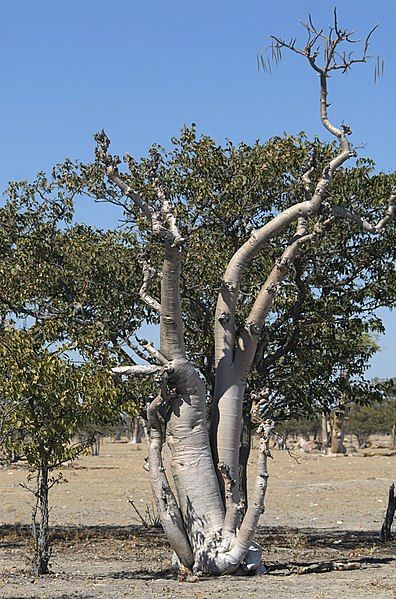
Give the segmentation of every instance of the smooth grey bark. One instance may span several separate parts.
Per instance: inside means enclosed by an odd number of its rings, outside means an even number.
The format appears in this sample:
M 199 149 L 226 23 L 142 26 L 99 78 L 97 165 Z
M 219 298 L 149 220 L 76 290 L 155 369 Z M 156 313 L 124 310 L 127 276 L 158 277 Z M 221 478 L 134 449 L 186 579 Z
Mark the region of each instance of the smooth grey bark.
M 167 388 L 170 415 L 166 427 L 166 441 L 171 453 L 171 470 L 177 493 L 178 506 L 172 495 L 161 460 L 162 439 L 155 413 L 157 407 L 155 400 L 150 406 L 148 415 L 150 423 L 149 464 L 152 487 L 160 518 L 172 546 L 183 565 L 196 571 L 218 574 L 235 572 L 246 559 L 246 568 L 258 568 L 260 552 L 252 543 L 255 526 L 262 510 L 268 475 L 266 468 L 268 426 L 262 431 L 263 442 L 258 467 L 256 498 L 248 510 L 239 530 L 235 528 L 234 505 L 232 501 L 225 513 L 210 446 L 206 422 L 206 391 L 204 381 L 186 356 L 184 340 L 179 286 L 181 255 L 181 238 L 178 233 L 175 221 L 171 214 L 171 206 L 160 194 L 163 200 L 163 215 L 170 228 L 161 230 L 164 241 L 164 255 L 161 282 L 161 300 L 157 308 L 160 315 L 160 350 L 155 353 L 160 365 L 121 367 L 113 368 L 113 373 L 143 376 L 153 374 L 161 377 Z M 106 160 L 110 162 L 107 171 L 110 178 L 123 189 L 118 172 L 107 154 L 108 143 L 105 138 L 101 146 Z M 148 288 L 144 284 L 144 293 L 140 295 L 152 307 L 156 305 L 148 295 Z
M 216 312 L 219 323 L 219 313 L 224 314 L 228 313 L 234 316 L 223 320 L 227 329 L 226 334 L 217 326 L 217 341 L 218 357 L 222 355 L 218 362 L 217 368 L 215 393 L 212 406 L 211 439 L 214 454 L 220 463 L 228 464 L 231 478 L 237 479 L 239 472 L 239 447 L 242 422 L 242 408 L 246 387 L 247 378 L 253 362 L 263 324 L 275 298 L 277 289 L 286 276 L 292 263 L 296 257 L 301 244 L 311 240 L 322 231 L 328 221 L 319 221 L 316 230 L 308 234 L 305 220 L 301 215 L 301 206 L 296 213 L 288 212 L 286 222 L 293 213 L 298 224 L 296 234 L 268 276 L 254 302 L 239 338 L 235 339 L 235 323 L 233 327 L 232 337 L 236 340 L 232 353 L 232 364 L 226 367 L 231 354 L 225 340 L 229 338 L 229 322 L 235 320 L 235 315 L 237 297 L 228 296 L 228 306 L 226 307 L 223 291 L 219 295 Z M 242 266 L 235 268 L 229 266 L 247 258 L 251 261 L 256 254 L 257 248 L 253 251 L 250 246 L 238 256 L 240 249 L 233 257 L 224 275 L 233 281 L 233 290 L 239 289 Z M 239 489 L 235 485 L 233 494 L 235 502 L 239 502 Z M 283 213 L 272 220 L 282 219 Z M 248 263 L 244 262 L 243 269 L 247 269 Z M 267 236 L 263 235 L 259 238 L 267 240 Z M 260 231 L 267 228 L 266 224 Z M 230 290 L 231 284 L 226 287 Z
M 150 427 L 149 440 L 149 466 L 150 480 L 153 492 L 154 499 L 163 529 L 173 550 L 174 550 L 181 564 L 189 569 L 193 566 L 194 560 L 191 547 L 185 531 L 181 514 L 173 493 L 169 484 L 162 459 L 163 434 L 157 412 L 164 400 L 161 394 L 149 405 L 147 412 L 148 422 Z
M 172 362 L 172 370 L 169 374 L 169 382 L 176 392 L 171 404 L 171 412 L 166 433 L 166 440 L 172 456 L 171 467 L 185 528 L 194 553 L 196 570 L 205 570 L 211 566 L 207 561 L 211 559 L 209 550 L 220 536 L 223 522 L 224 512 L 216 474 L 211 454 L 206 423 L 206 392 L 204 382 L 186 356 L 183 331 L 179 284 L 180 276 L 181 253 L 180 248 L 169 241 L 165 241 L 164 256 L 161 284 L 160 341 L 160 352 L 164 357 Z M 202 484 L 206 486 L 203 494 Z

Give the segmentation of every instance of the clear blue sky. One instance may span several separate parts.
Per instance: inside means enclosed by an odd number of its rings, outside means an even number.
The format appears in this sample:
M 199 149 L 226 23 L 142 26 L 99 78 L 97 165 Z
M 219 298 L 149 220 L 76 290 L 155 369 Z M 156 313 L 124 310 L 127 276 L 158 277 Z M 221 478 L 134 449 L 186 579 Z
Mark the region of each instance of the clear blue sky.
M 273 135 L 304 130 L 310 135 L 317 133 L 324 137 L 318 116 L 317 80 L 307 66 L 296 57 L 286 56 L 283 64 L 269 76 L 257 72 L 256 53 L 267 46 L 269 34 L 290 36 L 304 33 L 297 22 L 311 13 L 315 22 L 328 24 L 335 4 L 326 0 L 278 0 L 274 2 L 259 0 L 203 0 L 196 2 L 177 0 L 14 0 L 1 4 L 0 31 L 1 96 L 1 188 L 11 179 L 32 178 L 37 170 L 46 170 L 66 157 L 90 161 L 93 150 L 92 134 L 103 127 L 112 139 L 114 152 L 141 156 L 154 141 L 166 145 L 184 124 L 196 122 L 199 130 L 222 142 L 226 137 L 236 141 L 264 140 Z M 373 65 L 359 66 L 348 76 L 330 82 L 331 117 L 337 122 L 343 120 L 352 127 L 354 144 L 367 144 L 363 152 L 376 160 L 379 170 L 395 170 L 394 145 L 396 122 L 394 116 L 396 56 L 395 49 L 396 3 L 392 0 L 340 0 L 337 4 L 340 23 L 364 33 L 380 20 L 381 26 L 374 37 L 372 51 L 385 60 L 384 78 L 373 85 Z M 371 376 L 395 376 L 396 326 L 394 314 L 384 313 L 388 332 L 381 342 L 384 349 L 374 361 Z M 117 217 L 111 207 L 85 205 L 79 212 L 81 218 L 98 226 L 106 226 Z

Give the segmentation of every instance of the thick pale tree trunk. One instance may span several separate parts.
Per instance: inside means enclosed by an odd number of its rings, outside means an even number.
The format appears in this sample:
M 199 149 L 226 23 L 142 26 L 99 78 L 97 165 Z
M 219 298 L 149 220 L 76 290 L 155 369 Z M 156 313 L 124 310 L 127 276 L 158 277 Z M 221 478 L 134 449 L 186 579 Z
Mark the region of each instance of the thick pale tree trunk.
M 209 549 L 220 540 L 224 517 L 224 509 L 210 449 L 205 415 L 206 397 L 204 384 L 190 364 L 186 362 L 177 365 L 174 380 L 177 386 L 178 397 L 173 401 L 166 434 L 166 440 L 172 456 L 171 467 L 184 524 L 195 558 L 195 566 L 197 570 L 211 571 L 212 567 L 209 561 L 214 558 Z M 179 369 L 183 371 L 179 381 L 177 373 Z
M 346 449 L 344 445 L 345 429 L 345 415 L 344 411 L 334 411 L 332 418 L 332 425 L 331 448 L 331 453 L 336 454 L 342 454 L 346 453 Z
M 321 428 L 322 446 L 322 450 L 325 454 L 326 453 L 328 452 L 329 444 L 329 432 L 328 419 L 326 414 L 322 414 L 321 417 Z
M 149 467 L 153 493 L 163 527 L 181 565 L 193 571 L 217 574 L 232 573 L 242 566 L 248 569 L 260 569 L 261 551 L 253 542 L 253 534 L 262 511 L 268 476 L 267 469 L 268 443 L 273 423 L 263 423 L 253 500 L 241 524 L 234 494 L 238 497 L 238 463 L 242 402 L 246 377 L 236 385 L 236 394 L 232 402 L 232 418 L 236 418 L 234 427 L 237 451 L 233 448 L 233 455 L 236 459 L 232 466 L 235 477 L 231 477 L 229 463 L 218 464 L 213 458 L 206 423 L 206 392 L 203 379 L 187 358 L 184 341 L 179 283 L 182 240 L 178 232 L 171 206 L 161 189 L 157 189 L 162 208 L 159 215 L 144 200 L 132 192 L 122 179 L 111 157 L 107 154 L 108 140 L 103 133 L 96 137 L 100 147 L 97 153 L 105 162 L 110 179 L 151 219 L 153 229 L 164 238 L 164 254 L 161 283 L 161 301 L 154 300 L 148 293 L 149 276 L 146 268 L 140 295 L 145 302 L 160 313 L 160 351 L 146 343 L 146 350 L 151 353 L 158 365 L 137 365 L 113 368 L 113 373 L 141 376 L 153 374 L 160 377 L 160 395 L 148 406 L 149 436 Z M 173 494 L 162 461 L 162 446 L 165 441 L 171 452 L 171 472 L 175 485 L 178 503 Z M 225 480 L 225 501 L 223 501 L 217 475 L 217 468 Z M 223 379 L 225 392 L 233 387 L 232 375 Z
M 169 385 L 175 389 L 175 395 L 170 402 L 170 415 L 166 430 L 166 441 L 171 453 L 171 467 L 185 532 L 188 538 L 194 558 L 195 570 L 212 571 L 214 566 L 210 563 L 214 556 L 210 550 L 220 539 L 224 516 L 224 509 L 210 449 L 206 420 L 206 392 L 204 383 L 186 357 L 184 342 L 179 289 L 180 265 L 181 254 L 179 248 L 166 241 L 161 286 L 160 346 L 161 354 L 173 364 L 169 374 Z
M 232 479 L 238 480 L 239 470 L 239 450 L 242 421 L 243 400 L 246 389 L 247 378 L 251 369 L 263 325 L 273 303 L 277 288 L 285 278 L 301 244 L 311 238 L 313 234 L 307 236 L 305 219 L 302 215 L 308 210 L 318 209 L 320 205 L 320 191 L 314 203 L 309 201 L 293 206 L 293 210 L 287 210 L 257 232 L 237 251 L 226 270 L 216 309 L 216 355 L 217 365 L 216 384 L 212 407 L 213 415 L 211 426 L 211 441 L 215 458 L 220 462 L 226 464 Z M 235 333 L 235 309 L 242 275 L 264 244 L 296 220 L 297 229 L 294 237 L 272 269 L 257 296 L 238 339 Z M 239 503 L 239 488 L 236 484 L 233 489 L 233 498 L 235 503 Z

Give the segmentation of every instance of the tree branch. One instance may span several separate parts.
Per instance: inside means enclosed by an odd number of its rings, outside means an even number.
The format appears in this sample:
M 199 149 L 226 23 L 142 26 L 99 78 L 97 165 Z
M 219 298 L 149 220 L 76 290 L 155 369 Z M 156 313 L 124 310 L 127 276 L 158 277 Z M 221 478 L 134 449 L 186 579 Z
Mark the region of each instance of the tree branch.
M 180 246 L 184 240 L 180 235 L 176 225 L 176 221 L 172 209 L 172 205 L 160 185 L 158 178 L 155 176 L 153 182 L 153 186 L 161 203 L 161 213 L 159 213 L 138 194 L 134 192 L 128 184 L 124 181 L 122 176 L 119 171 L 118 166 L 121 161 L 118 156 L 112 156 L 108 151 L 110 141 L 103 130 L 94 135 L 97 146 L 95 152 L 97 160 L 105 166 L 107 176 L 132 202 L 144 215 L 151 225 L 152 231 L 161 238 L 171 240 L 172 246 Z M 164 221 L 160 217 L 164 216 Z
M 340 152 L 328 163 L 314 189 L 310 176 L 313 171 L 312 165 L 303 176 L 306 200 L 287 209 L 259 230 L 253 232 L 249 240 L 235 253 L 226 270 L 221 291 L 217 302 L 215 328 L 215 356 L 220 380 L 222 376 L 222 370 L 230 367 L 234 360 L 235 336 L 235 313 L 241 278 L 248 265 L 268 241 L 284 230 L 299 217 L 305 217 L 318 211 L 327 194 L 335 171 L 347 160 L 356 155 L 347 138 L 351 132 L 348 126 L 336 127 L 328 118 L 328 98 L 327 81 L 329 74 L 337 65 L 335 56 L 339 45 L 344 42 L 353 43 L 350 31 L 339 28 L 336 11 L 333 25 L 328 36 L 314 26 L 311 19 L 304 25 L 308 32 L 308 40 L 304 48 L 297 48 L 295 38 L 288 42 L 273 36 L 272 53 L 272 60 L 279 63 L 282 48 L 286 48 L 305 57 L 315 71 L 319 74 L 320 84 L 320 115 L 323 126 L 340 141 Z M 320 51 L 315 47 L 318 41 L 324 44 L 324 64 L 318 67 L 317 60 Z M 368 59 L 367 52 L 371 36 L 375 28 L 366 37 L 361 61 Z
M 391 190 L 390 197 L 388 201 L 388 207 L 385 215 L 377 224 L 373 225 L 359 215 L 351 211 L 346 208 L 335 205 L 331 206 L 332 214 L 337 217 L 350 220 L 356 223 L 364 230 L 374 234 L 379 233 L 386 227 L 388 223 L 395 219 L 396 215 L 396 187 Z
M 121 375 L 136 376 L 138 377 L 142 376 L 146 376 L 158 374 L 163 374 L 166 368 L 161 366 L 153 365 L 132 365 L 130 366 L 122 366 L 112 367 L 111 372 L 115 375 Z
M 168 359 L 185 359 L 186 355 L 184 338 L 180 290 L 180 277 L 181 257 L 180 248 L 174 245 L 169 239 L 165 241 L 164 257 L 161 282 L 161 302 L 160 325 L 160 352 Z
M 161 306 L 159 302 L 155 299 L 149 295 L 148 290 L 149 287 L 154 275 L 156 274 L 156 270 L 145 260 L 144 256 L 142 256 L 143 282 L 140 288 L 139 293 L 140 298 L 150 307 L 159 313 L 161 310 Z
M 152 232 L 164 240 L 165 246 L 161 285 L 161 306 L 147 294 L 147 289 L 149 273 L 147 273 L 141 289 L 143 299 L 160 312 L 161 352 L 168 360 L 176 358 L 185 359 L 185 348 L 183 332 L 180 292 L 180 247 L 183 241 L 177 227 L 171 204 L 159 182 L 155 167 L 150 173 L 154 188 L 161 203 L 161 213 L 159 213 L 127 185 L 120 174 L 118 168 L 120 160 L 117 156 L 112 156 L 108 151 L 110 141 L 103 130 L 94 136 L 97 146 L 95 151 L 98 162 L 104 165 L 109 178 L 133 203 L 143 214 L 151 225 Z
M 162 391 L 150 404 L 147 410 L 148 423 L 150 428 L 149 437 L 149 467 L 150 479 L 155 502 L 160 519 L 162 525 L 167 538 L 172 548 L 175 552 L 181 564 L 190 569 L 194 563 L 194 559 L 190 544 L 185 531 L 182 517 L 174 495 L 170 487 L 168 479 L 163 465 L 162 456 L 163 436 L 162 438 L 161 427 L 158 417 L 158 410 L 166 401 L 164 384 Z
M 268 457 L 272 457 L 269 448 L 269 443 L 271 434 L 275 423 L 271 420 L 266 420 L 259 427 L 258 432 L 261 437 L 260 441 L 255 484 L 253 491 L 253 496 L 250 502 L 238 534 L 235 541 L 235 546 L 234 550 L 247 552 L 250 548 L 260 515 L 264 512 L 264 502 L 269 474 L 267 465 Z
M 122 343 L 123 343 L 141 359 L 145 362 L 150 363 L 148 364 L 153 364 L 153 361 L 135 344 L 131 342 L 129 338 L 125 337 L 122 337 Z M 134 364 L 136 363 L 133 359 L 123 347 L 119 343 L 120 350 L 124 353 L 125 357 L 129 358 L 132 362 Z
M 132 190 L 122 178 L 117 167 L 121 162 L 118 156 L 112 156 L 108 151 L 110 141 L 103 130 L 94 135 L 94 139 L 97 144 L 95 151 L 96 159 L 105 166 L 107 175 L 112 182 L 121 190 L 124 195 L 128 197 L 137 208 L 143 213 L 147 220 L 151 223 L 152 231 L 157 234 L 161 235 L 163 231 L 163 227 L 158 214 L 143 198 Z
M 240 515 L 242 506 L 242 504 L 237 504 L 234 499 L 234 488 L 237 482 L 236 480 L 231 477 L 229 466 L 222 462 L 218 464 L 218 469 L 224 481 L 225 495 L 225 506 L 226 510 L 222 530 L 222 545 L 224 549 L 228 550 L 232 541 L 234 538 Z
M 305 219 L 301 217 L 298 220 L 298 224 L 295 236 L 283 253 L 280 259 L 276 263 L 257 296 L 244 326 L 242 333 L 238 340 L 235 355 L 235 364 L 238 374 L 243 378 L 246 376 L 252 364 L 264 321 L 274 301 L 280 285 L 285 278 L 292 264 L 296 258 L 299 248 L 301 244 L 310 241 L 320 234 L 331 221 L 331 218 L 327 219 L 320 217 L 311 233 L 307 233 L 307 225 Z
M 269 442 L 272 431 L 274 427 L 274 421 L 267 420 L 260 425 L 259 430 L 261 436 L 259 448 L 256 477 L 252 500 L 249 502 L 249 506 L 240 528 L 229 550 L 219 554 L 218 559 L 219 571 L 224 574 L 234 572 L 246 557 L 249 551 L 256 548 L 252 546 L 253 538 L 257 525 L 260 516 L 263 512 L 264 502 L 268 478 L 269 477 L 267 465 L 268 457 L 272 457 L 269 450 Z M 259 555 L 254 562 L 254 567 L 259 566 Z
M 156 360 L 159 364 L 164 365 L 168 364 L 169 362 L 163 355 L 160 351 L 155 348 L 151 343 L 144 339 L 139 339 L 137 336 L 136 338 L 138 342 L 144 349 L 148 353 Z
M 315 188 L 312 198 L 296 204 L 285 210 L 259 229 L 254 231 L 248 240 L 239 248 L 230 261 L 225 272 L 216 308 L 215 321 L 215 351 L 216 365 L 218 369 L 218 377 L 222 378 L 222 370 L 227 368 L 234 362 L 235 340 L 235 314 L 240 285 L 243 274 L 249 265 L 268 241 L 286 229 L 296 220 L 318 212 L 324 200 L 327 196 L 334 172 L 339 167 L 354 154 L 349 149 L 349 145 L 342 133 L 341 138 L 341 150 L 337 156 L 333 158 L 323 170 L 322 175 Z M 307 174 L 305 174 L 305 181 L 307 186 Z
M 184 238 L 180 234 L 179 230 L 176 223 L 176 219 L 173 211 L 173 207 L 171 202 L 164 192 L 157 177 L 154 181 L 154 186 L 158 197 L 161 202 L 161 212 L 165 219 L 165 222 L 168 224 L 169 230 L 173 238 L 172 246 L 180 246 L 184 242 Z

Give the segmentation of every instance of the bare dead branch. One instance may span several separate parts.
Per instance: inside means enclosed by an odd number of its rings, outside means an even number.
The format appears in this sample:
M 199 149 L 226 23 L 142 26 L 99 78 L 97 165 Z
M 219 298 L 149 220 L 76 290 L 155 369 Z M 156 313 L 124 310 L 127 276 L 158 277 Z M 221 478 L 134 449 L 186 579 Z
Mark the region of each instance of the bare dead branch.
M 325 128 L 339 139 L 346 149 L 345 136 L 347 132 L 341 128 L 334 126 L 329 120 L 327 113 L 327 79 L 332 71 L 340 70 L 345 74 L 354 64 L 365 63 L 369 60 L 375 60 L 374 81 L 383 74 L 383 63 L 378 56 L 370 56 L 368 52 L 372 36 L 379 24 L 375 25 L 369 32 L 364 40 L 356 40 L 352 38 L 354 32 L 340 27 L 338 21 L 337 12 L 335 9 L 333 23 L 330 27 L 328 35 L 323 34 L 323 29 L 318 29 L 313 23 L 310 14 L 307 22 L 301 22 L 307 33 L 307 40 L 304 47 L 298 47 L 296 37 L 288 40 L 271 35 L 272 44 L 260 54 L 259 63 L 265 71 L 271 73 L 271 61 L 278 64 L 283 50 L 286 49 L 306 58 L 311 66 L 320 76 L 320 95 L 321 119 Z M 343 45 L 354 46 L 360 43 L 362 47 L 360 55 L 355 55 L 355 50 L 349 51 L 342 49 Z M 317 64 L 321 48 L 323 52 L 323 64 Z

